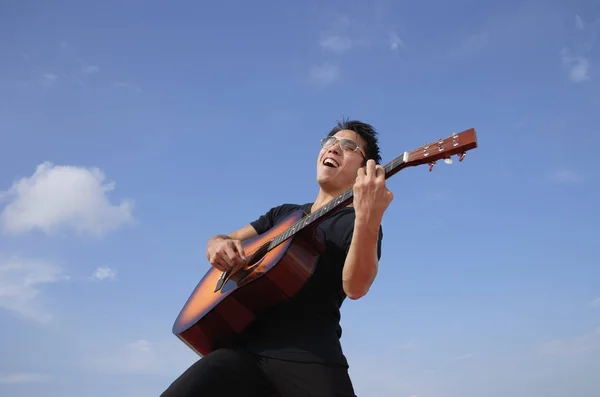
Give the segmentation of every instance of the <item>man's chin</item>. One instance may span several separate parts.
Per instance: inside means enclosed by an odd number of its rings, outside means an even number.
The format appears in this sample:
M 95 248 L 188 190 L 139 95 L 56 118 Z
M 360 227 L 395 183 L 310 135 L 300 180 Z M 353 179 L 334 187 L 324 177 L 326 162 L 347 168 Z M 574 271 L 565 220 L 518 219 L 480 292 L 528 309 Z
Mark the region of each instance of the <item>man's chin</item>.
M 334 181 L 336 176 L 336 174 L 329 172 L 319 172 L 317 175 L 317 181 L 320 183 L 330 183 Z
M 317 182 L 321 188 L 322 189 L 328 191 L 337 191 L 342 189 L 341 183 L 340 179 L 330 175 L 319 175 L 317 178 Z

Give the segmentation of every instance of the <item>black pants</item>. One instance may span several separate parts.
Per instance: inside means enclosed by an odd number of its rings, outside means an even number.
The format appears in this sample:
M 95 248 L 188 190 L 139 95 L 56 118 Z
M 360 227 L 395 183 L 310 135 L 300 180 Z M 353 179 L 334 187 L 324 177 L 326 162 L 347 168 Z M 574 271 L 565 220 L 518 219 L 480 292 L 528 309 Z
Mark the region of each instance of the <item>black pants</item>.
M 162 393 L 160 397 L 223 397 L 227 396 L 246 397 L 356 397 L 346 368 L 314 363 L 303 363 L 280 360 L 264 357 L 255 356 L 241 350 L 227 349 L 219 349 L 203 357 L 190 367 L 179 377 Z

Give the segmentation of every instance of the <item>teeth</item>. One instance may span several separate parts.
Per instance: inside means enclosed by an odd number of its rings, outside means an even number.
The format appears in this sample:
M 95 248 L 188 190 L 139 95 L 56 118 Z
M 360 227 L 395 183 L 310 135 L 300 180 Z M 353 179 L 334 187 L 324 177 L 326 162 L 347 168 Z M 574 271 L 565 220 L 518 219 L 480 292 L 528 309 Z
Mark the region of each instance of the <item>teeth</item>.
M 339 165 L 336 161 L 330 158 L 326 158 L 323 162 L 325 164 L 330 164 L 337 168 Z

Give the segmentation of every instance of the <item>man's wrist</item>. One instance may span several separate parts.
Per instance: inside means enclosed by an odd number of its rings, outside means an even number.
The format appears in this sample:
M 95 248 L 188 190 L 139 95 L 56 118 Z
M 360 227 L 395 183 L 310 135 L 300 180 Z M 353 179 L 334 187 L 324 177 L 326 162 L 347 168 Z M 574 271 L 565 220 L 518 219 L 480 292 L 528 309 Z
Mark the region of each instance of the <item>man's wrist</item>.
M 355 230 L 363 233 L 367 233 L 371 235 L 378 235 L 381 223 L 381 218 L 377 217 L 359 216 L 357 215 L 355 219 L 354 226 Z

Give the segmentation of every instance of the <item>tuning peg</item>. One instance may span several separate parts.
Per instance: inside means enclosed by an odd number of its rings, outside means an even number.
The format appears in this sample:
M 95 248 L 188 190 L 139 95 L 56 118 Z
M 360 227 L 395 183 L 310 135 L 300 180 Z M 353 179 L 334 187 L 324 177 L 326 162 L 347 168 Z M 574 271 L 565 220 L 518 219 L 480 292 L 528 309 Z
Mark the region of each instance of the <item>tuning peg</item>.
M 452 164 L 453 162 L 450 156 L 449 156 L 445 158 L 444 161 L 447 164 Z
M 453 139 L 453 146 L 455 147 L 459 145 L 458 138 L 458 134 L 455 132 L 454 132 L 452 137 Z
M 428 163 L 429 165 L 429 172 L 431 172 L 436 163 L 436 161 L 433 161 Z
M 464 159 L 466 155 L 466 152 L 462 152 L 459 156 L 459 162 L 462 162 Z

